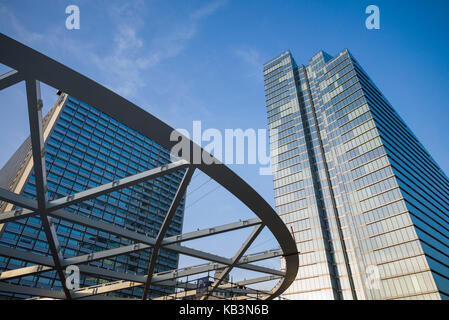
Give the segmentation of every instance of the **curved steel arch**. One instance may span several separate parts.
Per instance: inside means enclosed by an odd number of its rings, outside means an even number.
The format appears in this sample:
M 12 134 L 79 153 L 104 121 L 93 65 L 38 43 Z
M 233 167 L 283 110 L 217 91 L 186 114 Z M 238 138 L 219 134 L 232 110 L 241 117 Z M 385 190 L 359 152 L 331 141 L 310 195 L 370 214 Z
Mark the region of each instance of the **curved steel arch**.
M 36 90 L 36 85 L 40 81 L 82 101 L 93 106 L 100 111 L 116 119 L 120 119 L 120 122 L 170 150 L 178 141 L 170 141 L 170 136 L 174 129 L 165 123 L 119 95 L 81 74 L 54 60 L 0 33 L 0 62 L 14 70 L 0 77 L 0 90 L 25 79 L 27 86 L 27 94 Z M 299 263 L 296 244 L 289 230 L 274 210 L 258 193 L 233 171 L 189 139 L 191 153 L 189 158 L 183 158 L 187 161 L 186 168 L 199 169 L 218 183 L 246 205 L 251 211 L 259 217 L 261 225 L 267 226 L 278 242 L 285 260 L 285 272 L 278 284 L 265 298 L 273 298 L 282 293 L 295 279 Z M 44 195 L 39 195 L 36 203 L 29 200 L 21 199 L 4 189 L 0 189 L 0 199 L 27 208 L 19 213 L 11 213 L 15 218 L 19 214 L 33 214 L 33 210 L 45 212 L 44 216 L 53 216 L 58 217 L 58 210 L 49 206 Z M 194 154 L 204 154 L 212 158 L 215 164 L 207 164 L 203 162 L 194 165 Z M 50 248 L 54 259 L 52 266 L 59 270 L 64 264 L 64 259 L 59 257 L 56 248 Z M 37 147 L 42 145 L 42 141 L 36 141 L 33 145 L 33 158 L 36 166 L 41 160 Z M 51 218 L 42 220 L 51 238 Z M 237 254 L 235 260 L 228 264 L 231 268 L 239 262 L 242 256 Z M 33 116 L 30 109 L 30 126 L 38 120 L 38 115 Z M 62 219 L 70 217 L 68 212 L 59 213 Z M 155 241 L 160 243 L 165 241 L 163 233 Z M 37 106 L 41 103 L 40 98 L 34 98 Z M 66 297 L 70 299 L 71 293 L 66 291 Z M 28 102 L 33 101 L 33 97 L 28 95 Z M 255 234 L 261 231 L 255 230 Z M 63 274 L 59 274 L 63 280 Z M 187 180 L 191 177 L 191 172 Z

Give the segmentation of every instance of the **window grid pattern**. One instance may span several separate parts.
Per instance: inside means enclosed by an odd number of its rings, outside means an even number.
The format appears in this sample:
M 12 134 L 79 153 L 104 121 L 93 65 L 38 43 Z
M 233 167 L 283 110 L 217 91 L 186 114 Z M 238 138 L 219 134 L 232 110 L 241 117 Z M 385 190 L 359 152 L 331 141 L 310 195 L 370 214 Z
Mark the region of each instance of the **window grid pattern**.
M 272 60 L 264 69 L 267 98 L 267 112 L 273 168 L 276 209 L 286 224 L 293 229 L 300 253 L 300 264 L 297 279 L 284 294 L 291 299 L 447 299 L 449 295 L 449 193 L 449 180 L 349 52 L 344 50 L 334 58 L 322 51 L 313 57 L 308 66 L 297 66 L 289 51 Z M 373 282 L 372 266 L 379 281 Z M 292 95 L 292 80 L 295 84 L 296 93 Z M 282 97 L 278 102 L 272 97 Z

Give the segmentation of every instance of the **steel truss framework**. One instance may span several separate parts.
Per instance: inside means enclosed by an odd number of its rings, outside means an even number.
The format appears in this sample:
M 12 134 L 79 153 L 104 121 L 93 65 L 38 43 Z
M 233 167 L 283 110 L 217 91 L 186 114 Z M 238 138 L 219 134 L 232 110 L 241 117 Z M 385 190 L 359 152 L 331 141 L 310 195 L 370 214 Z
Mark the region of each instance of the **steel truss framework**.
M 151 285 L 185 287 L 184 297 L 192 296 L 194 291 L 191 284 L 181 282 L 176 279 L 221 269 L 220 275 L 213 283 L 210 292 L 201 299 L 208 299 L 215 289 L 225 290 L 234 286 L 222 281 L 234 267 L 264 273 L 270 275 L 237 283 L 243 285 L 271 280 L 280 279 L 272 290 L 264 293 L 261 298 L 270 300 L 282 293 L 294 280 L 298 269 L 298 256 L 294 239 L 285 225 L 269 204 L 243 180 L 227 167 L 190 140 L 191 155 L 178 161 L 52 201 L 48 201 L 45 162 L 45 142 L 43 138 L 42 111 L 43 104 L 40 94 L 40 82 L 44 83 L 79 99 L 118 120 L 170 150 L 176 142 L 170 140 L 171 127 L 125 99 L 88 78 L 28 47 L 0 33 L 0 62 L 14 70 L 0 76 L 0 90 L 25 80 L 29 120 L 33 165 L 36 181 L 36 199 L 31 199 L 7 190 L 0 188 L 0 200 L 16 205 L 21 209 L 0 213 L 0 225 L 26 217 L 35 216 L 40 218 L 49 245 L 50 257 L 0 246 L 0 255 L 6 256 L 25 261 L 34 265 L 12 270 L 6 270 L 0 274 L 0 291 L 29 295 L 41 298 L 66 299 L 106 299 L 114 298 L 103 294 L 132 287 L 143 286 L 142 299 L 147 299 Z M 171 173 L 178 170 L 186 170 L 156 238 L 150 237 L 127 229 L 72 213 L 65 208 L 77 203 Z M 200 170 L 234 195 L 256 214 L 257 218 L 233 223 L 166 238 L 167 229 L 184 194 L 195 170 Z M 131 240 L 134 244 L 64 259 L 53 223 L 54 218 L 93 228 Z M 180 243 L 249 227 L 255 228 L 232 259 L 184 246 Z M 148 249 L 152 249 L 147 275 L 136 275 L 92 266 L 85 263 Z M 209 261 L 211 263 L 160 273 L 153 273 L 158 252 L 162 249 Z M 63 291 L 16 285 L 3 281 L 55 269 L 63 287 Z M 67 287 L 65 268 L 70 265 L 78 265 L 81 273 L 118 280 L 95 286 L 71 290 Z M 270 230 L 278 242 L 280 249 L 251 255 L 244 254 L 265 226 Z M 282 255 L 285 260 L 285 270 L 270 269 L 254 263 Z M 206 155 L 213 161 L 206 163 L 194 161 L 195 155 Z M 248 289 L 242 293 L 241 298 L 255 298 L 255 292 Z M 172 295 L 156 299 L 174 299 Z

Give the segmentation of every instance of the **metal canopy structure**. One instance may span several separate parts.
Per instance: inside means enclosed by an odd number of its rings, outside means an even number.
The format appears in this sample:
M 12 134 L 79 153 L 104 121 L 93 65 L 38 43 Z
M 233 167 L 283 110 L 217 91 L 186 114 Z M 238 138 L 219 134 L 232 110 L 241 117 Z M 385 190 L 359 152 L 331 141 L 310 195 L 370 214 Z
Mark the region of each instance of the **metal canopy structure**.
M 89 104 L 170 150 L 176 142 L 169 139 L 174 129 L 134 104 L 90 79 L 36 51 L 0 33 L 0 62 L 14 70 L 0 76 L 0 90 L 25 80 L 33 162 L 37 191 L 35 200 L 10 191 L 0 188 L 0 200 L 10 203 L 21 209 L 0 213 L 0 225 L 30 216 L 39 216 L 49 245 L 50 257 L 1 246 L 0 255 L 25 261 L 33 265 L 0 273 L 0 291 L 34 296 L 38 298 L 67 299 L 95 299 L 114 298 L 103 294 L 141 285 L 144 289 L 142 299 L 147 299 L 150 285 L 185 287 L 185 297 L 192 296 L 192 286 L 177 279 L 216 270 L 222 270 L 219 278 L 215 279 L 210 292 L 201 299 L 209 299 L 215 289 L 225 290 L 234 286 L 222 281 L 234 267 L 264 273 L 270 275 L 240 282 L 244 285 L 265 281 L 280 279 L 273 289 L 264 293 L 260 298 L 271 299 L 281 294 L 295 279 L 298 268 L 298 256 L 295 242 L 288 229 L 274 210 L 260 195 L 235 173 L 189 139 L 191 150 L 190 157 L 93 188 L 55 200 L 49 201 L 47 195 L 45 159 L 45 144 L 42 131 L 42 110 L 43 104 L 40 94 L 40 83 L 44 83 Z M 132 231 L 112 224 L 82 216 L 66 210 L 68 206 L 177 171 L 184 170 L 184 175 L 156 238 Z M 246 205 L 257 217 L 255 218 L 170 237 L 166 237 L 166 231 L 195 171 L 199 170 L 214 180 Z M 132 240 L 133 244 L 80 256 L 64 258 L 53 223 L 54 217 Z M 255 228 L 232 259 L 184 246 L 183 242 L 250 227 Z M 90 262 L 148 249 L 153 251 L 146 275 L 137 275 L 86 265 Z M 158 252 L 162 249 L 209 261 L 211 263 L 159 273 L 153 273 Z M 63 287 L 62 291 L 16 285 L 5 281 L 55 269 Z M 117 280 L 96 286 L 70 290 L 67 286 L 65 268 L 70 265 L 79 265 L 80 272 Z M 265 226 L 269 229 L 279 244 L 280 249 L 249 255 L 244 254 Z M 270 269 L 254 263 L 282 255 L 285 260 L 285 270 Z M 193 156 L 205 154 L 214 162 L 194 164 Z M 243 289 L 240 298 L 255 298 L 255 293 L 249 289 Z M 156 299 L 173 298 L 169 296 Z

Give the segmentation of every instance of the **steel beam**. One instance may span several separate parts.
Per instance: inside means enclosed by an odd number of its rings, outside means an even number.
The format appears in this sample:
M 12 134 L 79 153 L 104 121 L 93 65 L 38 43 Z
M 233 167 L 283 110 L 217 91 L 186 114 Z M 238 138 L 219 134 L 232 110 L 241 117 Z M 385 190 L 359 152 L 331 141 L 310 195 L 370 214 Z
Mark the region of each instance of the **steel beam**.
M 0 247 L 0 255 L 9 256 L 24 261 L 37 263 L 37 265 L 5 271 L 0 274 L 0 280 L 6 280 L 47 271 L 54 270 L 54 264 L 51 258 L 35 254 L 28 252 L 24 252 L 5 247 Z M 281 251 L 268 251 L 261 253 L 242 257 L 239 262 L 235 267 L 257 272 L 271 274 L 279 277 L 284 275 L 284 272 L 250 263 L 281 256 Z M 85 265 L 79 265 L 80 271 L 98 276 L 105 276 L 116 279 L 123 279 L 135 282 L 144 281 L 142 276 L 136 276 L 108 270 L 108 269 Z M 218 268 L 224 268 L 233 262 L 229 259 L 210 254 L 210 256 L 205 257 L 201 251 L 185 247 L 180 248 L 187 248 L 184 254 L 197 257 L 201 255 L 203 259 L 209 258 L 213 261 L 218 263 L 200 266 L 198 270 L 202 270 L 203 266 L 208 266 L 205 272 L 215 270 Z M 101 256 L 93 254 L 90 258 L 89 255 L 69 258 L 63 261 L 63 267 L 89 262 L 101 259 Z M 198 274 L 197 269 L 193 269 L 194 274 Z M 137 247 L 129 249 L 138 249 Z M 166 273 L 156 274 L 163 275 Z M 105 258 L 106 254 L 102 256 Z M 190 274 L 186 274 L 188 277 Z
M 194 267 L 191 267 L 170 271 L 155 274 L 153 277 L 153 283 L 157 283 L 163 281 L 189 276 L 193 275 L 212 271 L 223 268 L 227 266 L 226 264 L 214 263 L 210 263 Z M 241 258 L 237 267 L 247 269 L 248 263 L 255 262 L 264 260 L 279 256 L 282 254 L 280 251 L 268 251 L 263 253 L 246 256 Z M 276 275 L 281 277 L 285 276 L 285 272 L 277 270 L 273 270 L 265 267 L 260 267 L 261 269 L 255 271 Z
M 13 85 L 23 80 L 24 80 L 22 74 L 15 70 L 11 70 L 11 71 L 5 73 L 1 75 L 0 76 L 0 91 Z
M 28 262 L 36 263 L 37 264 L 47 266 L 54 266 L 53 258 L 45 256 L 29 252 L 27 252 L 11 248 L 4 246 L 0 246 L 0 255 L 9 257 Z
M 54 267 L 60 279 L 62 287 L 67 299 L 71 299 L 71 295 L 70 291 L 67 287 L 66 278 L 65 272 L 62 265 L 64 258 L 62 253 L 61 248 L 53 222 L 52 218 L 44 214 L 41 214 L 41 218 L 43 227 L 45 232 L 54 263 Z
M 106 283 L 104 284 L 79 289 L 74 292 L 74 297 L 78 299 L 84 299 L 96 295 L 112 292 L 124 289 L 128 289 L 144 285 L 138 282 L 120 280 L 120 281 Z M 163 286 L 178 287 L 184 286 L 187 287 L 187 283 L 174 283 L 171 281 L 169 286 L 169 282 L 162 282 L 157 285 Z
M 97 295 L 135 287 L 142 286 L 142 282 L 129 281 L 125 280 L 120 280 L 78 289 L 72 292 L 72 298 L 77 299 L 82 299 Z M 176 294 L 154 298 L 154 300 L 166 300 L 167 298 L 171 298 L 175 296 L 180 297 L 188 297 L 196 294 L 196 290 L 194 285 L 188 285 L 188 283 L 176 283 L 166 281 L 157 283 L 161 286 L 182 287 L 184 286 L 187 290 L 189 286 L 191 290 Z M 275 280 L 280 278 L 280 276 L 267 276 L 265 277 L 260 277 L 241 281 L 234 283 L 228 283 L 222 284 L 217 288 L 225 290 L 235 288 L 235 287 Z M 246 287 L 247 293 L 260 292 L 258 290 Z
M 37 274 L 39 273 L 53 270 L 53 267 L 41 265 L 35 265 L 31 266 L 17 269 L 15 269 L 4 271 L 0 274 L 0 280 L 5 280 L 10 279 L 17 278 L 33 274 Z
M 131 240 L 151 245 L 154 245 L 155 239 L 147 236 L 109 223 L 98 220 L 94 220 L 84 216 L 70 212 L 64 209 L 60 209 L 53 211 L 49 212 L 49 216 L 50 216 L 64 220 L 80 225 L 89 227 Z
M 213 235 L 236 230 L 260 224 L 260 219 L 255 218 L 248 220 L 242 221 L 223 225 L 212 228 L 208 228 L 175 236 L 168 237 L 163 240 L 161 246 L 166 249 L 169 245 Z M 136 252 L 141 250 L 150 249 L 152 245 L 140 243 L 130 245 L 88 254 L 69 258 L 64 261 L 64 266 L 85 263 L 116 256 Z M 188 253 L 177 246 L 175 247 L 169 247 L 169 249 L 178 250 L 183 250 L 182 252 L 176 251 L 179 253 Z M 148 238 L 146 242 L 149 243 L 155 243 L 155 239 Z M 184 249 L 188 247 L 180 247 Z M 204 255 L 202 258 L 205 259 Z
M 90 296 L 103 294 L 120 290 L 132 288 L 136 286 L 140 286 L 144 284 L 130 281 L 126 281 L 120 280 L 121 281 L 111 282 L 95 286 L 83 288 L 77 289 L 79 290 L 74 290 L 73 294 L 73 298 L 77 299 L 86 297 Z
M 129 273 L 125 273 L 112 270 L 104 268 L 88 265 L 78 265 L 79 269 L 81 273 L 91 274 L 100 278 L 112 279 L 119 280 L 123 280 L 142 283 L 142 285 L 146 282 L 146 275 L 138 275 Z
M 249 284 L 254 284 L 274 280 L 281 278 L 278 276 L 269 276 L 267 277 L 260 277 L 247 280 L 239 281 L 235 283 L 227 283 L 219 285 L 218 290 L 226 290 L 241 286 L 245 286 Z M 194 289 L 178 293 L 176 293 L 165 296 L 155 298 L 154 300 L 163 300 L 179 298 L 184 298 L 194 296 L 197 294 L 196 287 Z M 251 293 L 259 291 L 251 288 L 246 288 L 247 292 Z
M 211 293 L 212 295 L 215 290 L 221 283 L 225 277 L 229 274 L 232 269 L 238 262 L 254 241 L 263 229 L 265 225 L 256 226 L 247 239 L 232 259 L 232 263 L 223 270 L 215 280 L 210 291 L 208 290 L 207 294 L 200 300 L 204 300 L 208 298 Z
M 198 239 L 203 237 L 215 235 L 226 232 L 228 232 L 261 224 L 263 222 L 258 218 L 251 219 L 213 227 L 187 233 L 166 238 L 163 240 L 162 245 L 170 244 Z
M 258 300 L 267 299 L 273 294 L 269 293 L 259 293 L 255 294 L 253 293 L 249 293 L 239 297 L 231 298 L 231 300 L 241 300 L 254 299 Z
M 37 204 L 37 209 L 41 218 L 43 228 L 49 245 L 50 251 L 54 261 L 55 268 L 59 277 L 67 299 L 71 298 L 70 292 L 66 285 L 66 277 L 61 265 L 63 257 L 54 227 L 51 219 L 46 215 L 47 197 L 48 195 L 47 188 L 45 162 L 45 146 L 43 137 L 42 114 L 43 103 L 41 98 L 40 87 L 40 82 L 33 79 L 26 79 L 26 90 L 30 128 L 30 134 L 32 150 L 34 176 L 35 176 Z
M 43 136 L 42 117 L 42 112 L 43 104 L 40 91 L 40 82 L 33 79 L 26 79 L 26 91 L 27 99 L 31 141 L 33 162 L 33 167 L 36 184 L 36 194 L 38 207 L 39 211 L 44 211 L 46 206 L 47 198 L 46 170 L 45 167 L 45 148 Z
M 222 287 L 233 286 L 235 285 L 244 286 L 259 283 L 275 280 L 277 280 L 281 278 L 280 276 L 275 276 L 271 275 L 273 276 L 267 276 L 261 277 L 245 280 L 239 281 L 234 284 L 231 283 L 223 284 Z
M 24 209 L 19 209 L 11 211 L 0 213 L 0 224 L 5 224 L 5 223 L 29 217 L 37 215 L 38 213 L 32 210 Z
M 208 228 L 180 235 L 173 236 L 163 239 L 162 246 L 191 240 L 222 233 L 236 230 L 260 224 L 260 219 L 256 218 L 248 220 L 241 221 L 211 228 Z M 153 246 L 143 243 L 138 243 L 130 245 L 106 250 L 69 258 L 65 259 L 62 264 L 63 268 L 69 265 L 74 265 L 91 262 L 140 251 L 141 250 L 149 249 Z M 0 280 L 15 278 L 38 273 L 40 272 L 53 270 L 54 269 L 43 265 L 36 265 L 3 272 L 0 276 Z M 17 250 L 13 250 L 14 253 Z
M 58 299 L 64 299 L 65 297 L 64 292 L 57 290 L 52 290 L 34 287 L 24 286 L 7 283 L 0 282 L 0 291 L 4 291 L 12 293 L 27 295 L 37 296 L 42 297 L 46 297 Z
M 117 279 L 119 280 L 108 283 L 79 289 L 72 291 L 72 298 L 77 299 L 87 298 L 91 296 L 133 287 L 145 285 L 147 276 L 124 273 L 102 268 L 86 265 L 79 265 L 80 272 L 94 275 L 99 277 Z M 183 284 L 171 282 L 179 278 L 207 272 L 220 269 L 226 267 L 226 265 L 215 263 L 208 264 L 176 270 L 154 274 L 152 283 L 163 286 L 178 285 L 180 288 Z M 250 262 L 260 261 L 281 255 L 281 252 L 269 251 L 263 253 L 242 257 L 239 262 L 245 261 Z M 286 275 L 282 273 L 275 276 L 268 276 L 257 278 L 259 282 L 274 280 Z M 238 285 L 246 285 L 256 283 L 255 279 L 240 281 Z M 223 284 L 224 288 L 229 287 L 229 284 Z M 42 294 L 42 296 L 48 297 L 48 295 Z M 239 266 L 244 267 L 245 263 Z M 184 283 L 187 289 L 188 284 Z
M 48 213 L 52 216 L 69 221 L 73 223 L 93 228 L 138 242 L 144 244 L 154 247 L 156 241 L 155 239 L 139 233 L 115 226 L 109 223 L 91 219 L 62 209 L 61 209 Z M 232 263 L 229 259 L 215 255 L 175 244 L 171 244 L 165 245 L 164 243 L 163 249 L 165 249 L 191 256 L 206 260 L 223 262 L 228 264 Z
M 155 168 L 127 177 L 96 187 L 58 199 L 49 202 L 47 209 L 49 212 L 60 208 L 65 207 L 84 201 L 128 187 L 135 185 L 144 181 L 154 179 L 178 170 L 186 168 L 189 164 L 186 160 L 179 160 L 178 162 L 171 163 Z
M 17 206 L 31 210 L 36 210 L 37 208 L 37 204 L 36 200 L 23 196 L 2 188 L 0 188 L 0 200 L 10 203 L 11 203 Z M 2 214 L 4 213 L 0 213 L 0 217 Z
M 167 281 L 215 270 L 226 267 L 226 264 L 214 263 L 207 264 L 175 270 L 157 273 L 153 275 L 152 284 L 158 284 Z M 80 271 L 81 272 L 93 275 L 100 277 L 137 282 L 144 284 L 146 281 L 146 275 L 134 275 L 136 274 L 123 273 L 107 269 L 86 265 L 79 265 Z M 279 256 L 282 254 L 278 251 L 278 252 L 267 251 L 262 253 L 243 257 L 240 259 L 238 267 L 246 269 L 246 266 L 250 263 L 264 260 Z M 270 273 L 281 277 L 286 276 L 284 272 L 263 267 L 261 267 L 263 271 L 258 272 Z
M 197 258 L 214 262 L 227 266 L 232 264 L 232 259 L 227 258 L 185 246 L 173 245 L 164 246 L 164 249 L 171 250 L 178 253 Z M 253 271 L 266 273 L 280 275 L 285 274 L 281 271 L 271 269 L 256 265 L 250 264 L 250 260 L 245 261 L 247 262 L 239 261 L 236 265 L 236 267 Z M 244 258 L 248 259 L 248 257 L 242 257 Z
M 194 166 L 187 169 L 175 195 L 161 227 L 159 230 L 155 243 L 152 249 L 151 259 L 148 267 L 147 278 L 143 291 L 142 299 L 146 301 L 152 278 L 154 269 L 159 251 L 161 247 L 162 242 L 173 218 L 186 191 L 195 170 Z

